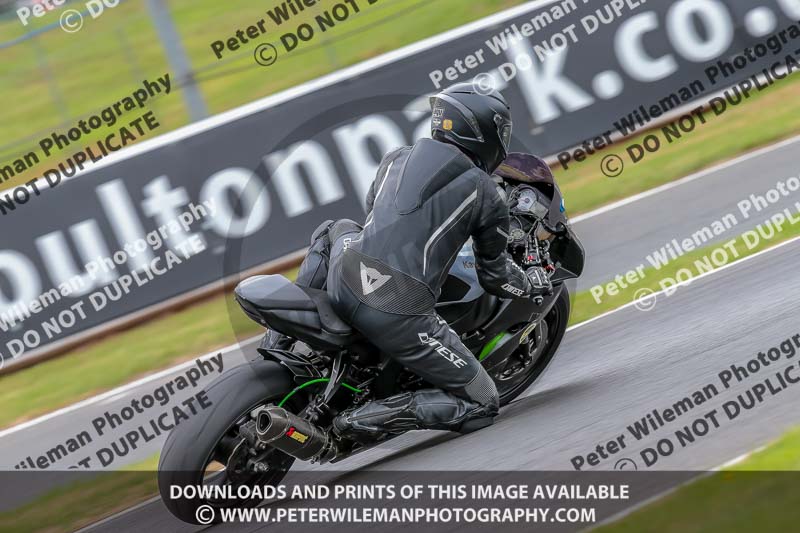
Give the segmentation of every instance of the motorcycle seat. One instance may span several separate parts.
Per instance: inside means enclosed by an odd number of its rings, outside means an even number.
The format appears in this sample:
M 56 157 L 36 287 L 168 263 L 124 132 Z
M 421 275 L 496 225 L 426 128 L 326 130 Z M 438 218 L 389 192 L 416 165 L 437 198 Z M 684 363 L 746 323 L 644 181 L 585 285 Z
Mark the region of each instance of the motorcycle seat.
M 236 298 L 245 311 L 258 321 L 269 323 L 273 321 L 279 322 L 277 329 L 281 332 L 295 336 L 301 333 L 310 333 L 310 330 L 318 330 L 323 334 L 331 334 L 324 340 L 331 341 L 338 345 L 346 345 L 354 342 L 359 335 L 335 313 L 326 291 L 305 287 L 299 287 L 281 275 L 267 275 L 248 278 L 239 284 L 235 290 Z
M 313 300 L 306 296 L 302 289 L 281 276 L 254 276 L 243 281 L 235 289 L 236 295 L 250 303 L 259 310 L 281 310 L 304 311 L 314 311 L 316 307 Z
M 312 288 L 301 287 L 302 290 L 310 297 L 314 304 L 324 330 L 339 335 L 349 335 L 353 334 L 353 329 L 337 315 L 333 308 L 329 297 L 326 291 Z

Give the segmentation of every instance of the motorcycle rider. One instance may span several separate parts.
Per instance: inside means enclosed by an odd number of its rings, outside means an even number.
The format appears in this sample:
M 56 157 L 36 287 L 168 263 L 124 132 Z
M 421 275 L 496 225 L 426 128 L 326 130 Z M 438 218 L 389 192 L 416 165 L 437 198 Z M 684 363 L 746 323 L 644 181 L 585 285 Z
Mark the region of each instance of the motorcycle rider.
M 327 227 L 330 244 L 330 263 L 327 275 L 327 290 L 337 314 L 371 341 L 378 349 L 437 388 L 399 394 L 345 411 L 335 418 L 333 428 L 337 436 L 361 441 L 412 429 L 443 429 L 466 433 L 490 425 L 498 411 L 499 397 L 494 382 L 459 337 L 433 309 L 445 278 L 462 247 L 471 237 L 479 281 L 486 291 L 503 298 L 525 298 L 548 293 L 552 290 L 547 272 L 537 266 L 524 272 L 506 252 L 510 219 L 503 189 L 489 176 L 508 155 L 512 126 L 509 106 L 499 92 L 477 93 L 471 84 L 457 84 L 432 97 L 431 139 L 421 139 L 412 146 L 398 149 L 384 156 L 367 198 L 367 217 L 363 230 L 348 220 Z M 318 269 L 305 265 L 303 280 Z

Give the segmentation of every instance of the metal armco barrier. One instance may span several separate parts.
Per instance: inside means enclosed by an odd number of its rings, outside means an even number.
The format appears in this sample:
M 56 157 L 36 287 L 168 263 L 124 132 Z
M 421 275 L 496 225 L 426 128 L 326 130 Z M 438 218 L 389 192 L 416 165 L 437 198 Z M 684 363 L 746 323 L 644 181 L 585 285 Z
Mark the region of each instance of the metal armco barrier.
M 42 352 L 55 343 L 283 257 L 307 246 L 310 234 L 319 223 L 330 218 L 363 219 L 363 199 L 383 153 L 428 133 L 427 96 L 437 91 L 433 80 L 445 76 L 442 86 L 489 72 L 511 102 L 515 120 L 514 150 L 550 155 L 615 129 L 615 124 L 641 105 L 647 108 L 673 101 L 671 95 L 701 79 L 705 95 L 753 75 L 800 47 L 792 40 L 782 55 L 769 55 L 712 86 L 703 70 L 740 52 L 800 19 L 800 0 L 713 0 L 581 2 L 536 2 L 431 39 L 139 145 L 112 161 L 64 183 L 0 218 L 3 228 L 0 249 L 0 352 L 7 366 Z M 28 303 L 85 271 L 82 266 L 99 256 L 110 256 L 200 202 L 214 202 L 217 212 L 166 243 L 172 248 L 191 236 L 205 248 L 182 264 L 115 299 L 111 290 L 106 306 L 96 309 L 89 296 L 124 275 L 139 271 L 158 253 L 140 255 L 89 282 L 82 293 L 60 298 L 10 326 L 11 309 Z M 537 52 L 564 43 L 569 47 L 538 57 Z

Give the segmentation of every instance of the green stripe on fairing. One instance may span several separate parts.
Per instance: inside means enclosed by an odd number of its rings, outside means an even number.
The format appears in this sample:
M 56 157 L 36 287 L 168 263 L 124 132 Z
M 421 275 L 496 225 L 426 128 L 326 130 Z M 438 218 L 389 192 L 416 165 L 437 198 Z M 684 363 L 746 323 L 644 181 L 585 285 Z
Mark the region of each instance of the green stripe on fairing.
M 484 347 L 479 355 L 479 361 L 481 361 L 491 353 L 499 342 L 506 334 L 506 332 L 502 332 L 495 337 L 487 344 Z
M 282 407 L 294 394 L 307 387 L 315 384 L 322 383 L 326 383 L 330 381 L 330 378 L 321 378 L 317 379 L 311 380 L 300 385 L 294 389 L 288 394 L 284 397 L 278 405 L 278 407 Z M 342 386 L 354 392 L 359 393 L 363 391 L 346 383 L 342 383 Z

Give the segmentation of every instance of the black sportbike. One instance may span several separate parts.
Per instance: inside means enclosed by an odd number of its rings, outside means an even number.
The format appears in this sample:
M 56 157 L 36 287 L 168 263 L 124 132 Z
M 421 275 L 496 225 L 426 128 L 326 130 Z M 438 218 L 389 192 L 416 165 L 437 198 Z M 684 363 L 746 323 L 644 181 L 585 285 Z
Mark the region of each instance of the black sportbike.
M 159 487 L 166 506 L 178 519 L 197 524 L 196 511 L 202 505 L 222 507 L 259 505 L 260 499 L 225 501 L 208 498 L 170 498 L 170 486 L 205 485 L 261 486 L 279 484 L 295 460 L 317 460 L 330 445 L 329 431 L 334 416 L 347 408 L 410 390 L 430 388 L 423 380 L 380 353 L 370 342 L 336 316 L 324 291 L 298 287 L 279 274 L 248 279 L 236 288 L 236 300 L 253 320 L 297 340 L 290 351 L 260 348 L 251 363 L 238 366 L 221 376 L 206 391 L 213 406 L 175 428 L 165 443 L 159 463 Z M 471 244 L 466 244 L 453 265 L 436 306 L 438 312 L 461 337 L 495 381 L 503 406 L 534 384 L 551 362 L 566 331 L 570 308 L 569 290 L 564 282 L 579 277 L 584 267 L 584 250 L 567 222 L 562 195 L 544 161 L 526 154 L 512 154 L 495 173 L 504 179 L 511 219 L 507 247 L 520 267 L 543 266 L 551 275 L 553 294 L 532 299 L 502 300 L 485 292 L 478 283 Z M 333 460 L 340 460 L 390 437 L 378 442 L 344 443 L 345 452 Z

